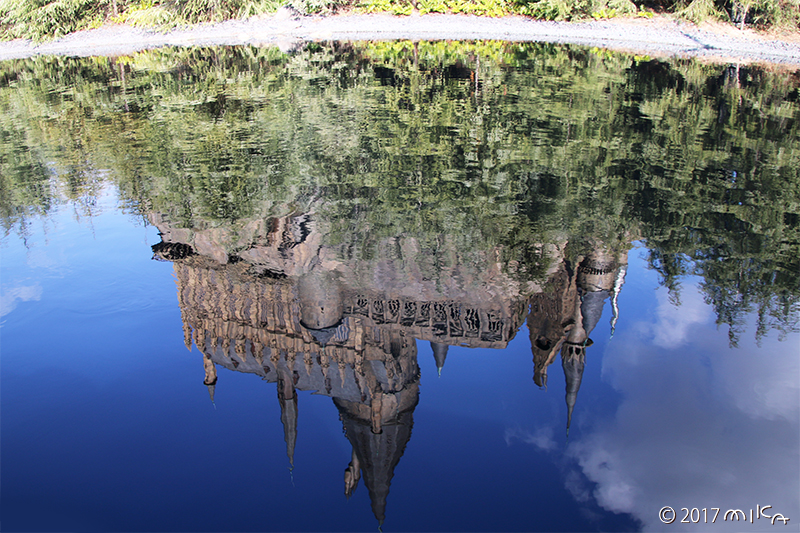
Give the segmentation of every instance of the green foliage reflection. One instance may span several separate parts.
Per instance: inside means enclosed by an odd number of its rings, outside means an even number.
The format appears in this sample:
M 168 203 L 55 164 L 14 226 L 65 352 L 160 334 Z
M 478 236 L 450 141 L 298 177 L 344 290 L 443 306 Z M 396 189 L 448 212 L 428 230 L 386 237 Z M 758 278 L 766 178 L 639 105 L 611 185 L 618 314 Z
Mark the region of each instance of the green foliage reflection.
M 647 244 L 650 262 L 677 301 L 682 276 L 701 275 L 706 296 L 735 342 L 745 313 L 758 313 L 760 331 L 796 329 L 800 270 L 800 135 L 799 74 L 648 59 L 545 44 L 400 42 L 316 45 L 291 55 L 264 48 L 224 48 L 151 51 L 116 59 L 39 58 L 0 63 L 0 209 L 4 231 L 24 234 L 27 222 L 65 200 L 90 208 L 90 197 L 105 182 L 113 183 L 132 213 L 166 213 L 177 226 L 243 228 L 248 222 L 307 210 L 311 204 L 329 242 L 350 259 L 374 260 L 385 240 L 408 235 L 432 250 L 444 239 L 466 253 L 495 251 L 520 280 L 540 280 L 547 274 L 546 247 L 566 243 L 575 254 L 592 241 L 620 251 L 639 239 Z

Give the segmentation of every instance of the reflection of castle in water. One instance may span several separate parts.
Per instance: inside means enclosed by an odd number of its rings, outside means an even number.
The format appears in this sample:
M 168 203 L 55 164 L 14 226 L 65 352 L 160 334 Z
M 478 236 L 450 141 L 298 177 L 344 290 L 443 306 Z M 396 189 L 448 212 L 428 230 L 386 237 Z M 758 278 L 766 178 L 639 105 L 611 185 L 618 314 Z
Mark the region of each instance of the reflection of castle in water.
M 254 230 L 250 245 L 235 256 L 225 253 L 221 243 L 231 238 L 218 232 L 176 229 L 160 216 L 152 217 L 164 240 L 153 247 L 157 256 L 174 262 L 186 346 L 194 343 L 204 356 L 205 381 L 213 402 L 218 366 L 258 375 L 277 386 L 289 460 L 292 464 L 297 433 L 297 390 L 310 390 L 332 397 L 353 450 L 345 473 L 345 495 L 353 494 L 363 476 L 376 518 L 382 522 L 392 476 L 409 440 L 419 393 L 419 372 L 416 339 L 429 341 L 440 373 L 450 345 L 504 349 L 527 317 L 534 359 L 534 380 L 541 388 L 547 385 L 547 369 L 560 350 L 567 383 L 568 429 L 581 380 L 590 334 L 600 317 L 605 300 L 611 298 L 616 318 L 616 303 L 627 260 L 598 248 L 576 260 L 576 269 L 554 248 L 547 286 L 513 283 L 490 253 L 467 265 L 453 261 L 438 280 L 425 271 L 423 254 L 413 242 L 392 242 L 392 248 L 405 250 L 401 257 L 385 257 L 368 268 L 338 260 L 323 244 L 308 215 L 274 219 Z
M 547 387 L 547 367 L 553 363 L 560 349 L 566 382 L 566 400 L 568 409 L 567 434 L 584 370 L 586 348 L 593 344 L 589 336 L 601 318 L 605 300 L 611 297 L 612 309 L 612 336 L 618 315 L 617 299 L 622 286 L 628 262 L 624 255 L 614 256 L 601 250 L 594 250 L 578 261 L 577 269 L 571 270 L 566 262 L 550 280 L 556 290 L 552 293 L 532 294 L 528 324 L 534 363 L 534 382 L 541 387 Z

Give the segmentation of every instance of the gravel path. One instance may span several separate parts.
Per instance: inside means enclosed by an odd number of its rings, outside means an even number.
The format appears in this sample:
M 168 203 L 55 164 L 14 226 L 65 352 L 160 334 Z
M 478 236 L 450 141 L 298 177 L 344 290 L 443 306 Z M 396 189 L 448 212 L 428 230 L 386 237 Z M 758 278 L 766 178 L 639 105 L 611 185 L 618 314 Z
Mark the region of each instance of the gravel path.
M 531 41 L 578 44 L 649 55 L 655 57 L 696 57 L 712 62 L 735 63 L 760 63 L 800 69 L 800 35 L 792 34 L 777 38 L 768 38 L 752 30 L 741 31 L 723 24 L 698 26 L 663 17 L 568 23 L 535 21 L 521 17 L 490 18 L 456 15 L 431 15 L 400 17 L 385 15 L 346 15 L 326 17 L 297 17 L 283 9 L 273 16 L 194 27 L 165 33 L 134 28 L 126 25 L 111 25 L 99 29 L 75 33 L 58 40 L 37 45 L 23 40 L 0 42 L 0 60 L 23 58 L 40 55 L 111 56 L 130 54 L 137 51 L 166 46 L 229 45 L 277 45 L 286 51 L 305 41 L 338 40 L 348 41 L 409 39 L 414 40 L 458 40 L 491 39 L 514 41 Z

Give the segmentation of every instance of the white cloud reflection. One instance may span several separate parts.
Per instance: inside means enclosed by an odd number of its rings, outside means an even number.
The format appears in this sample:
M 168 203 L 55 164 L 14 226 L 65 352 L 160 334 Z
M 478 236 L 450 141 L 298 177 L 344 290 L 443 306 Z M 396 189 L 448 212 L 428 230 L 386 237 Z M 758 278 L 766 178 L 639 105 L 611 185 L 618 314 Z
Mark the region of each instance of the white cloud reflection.
M 613 417 L 571 443 L 566 453 L 577 462 L 583 482 L 573 472 L 566 477 L 566 487 L 580 502 L 589 487 L 598 504 L 609 511 L 629 513 L 642 522 L 643 530 L 754 530 L 775 529 L 766 518 L 753 523 L 721 523 L 725 510 L 738 507 L 747 514 L 758 505 L 773 505 L 768 514 L 779 512 L 791 519 L 790 526 L 796 532 L 800 517 L 800 335 L 791 335 L 783 342 L 766 337 L 758 347 L 752 329 L 742 334 L 738 348 L 728 348 L 727 332 L 715 326 L 713 316 L 696 289 L 685 286 L 682 306 L 676 309 L 659 293 L 655 324 L 640 323 L 620 333 L 609 343 L 603 358 L 603 375 L 624 398 Z M 682 508 L 722 508 L 716 524 L 681 524 Z M 668 526 L 658 519 L 659 508 L 669 505 L 678 513 L 676 521 Z
M 713 310 L 704 301 L 702 295 L 695 291 L 682 291 L 680 307 L 673 305 L 669 300 L 668 292 L 664 289 L 658 289 L 656 293 L 657 304 L 656 311 L 658 321 L 653 328 L 654 337 L 653 343 L 658 346 L 666 348 L 672 348 L 683 345 L 691 340 L 690 332 L 695 325 L 715 322 Z
M 5 316 L 14 310 L 19 302 L 30 301 L 37 301 L 41 298 L 42 292 L 42 286 L 36 285 L 15 287 L 7 289 L 3 289 L 0 295 L 0 317 Z
M 532 444 L 541 451 L 552 451 L 556 449 L 557 445 L 554 439 L 554 431 L 552 427 L 545 426 L 538 428 L 533 432 L 516 427 L 506 429 L 504 437 L 507 445 L 509 445 L 516 439 L 528 444 Z

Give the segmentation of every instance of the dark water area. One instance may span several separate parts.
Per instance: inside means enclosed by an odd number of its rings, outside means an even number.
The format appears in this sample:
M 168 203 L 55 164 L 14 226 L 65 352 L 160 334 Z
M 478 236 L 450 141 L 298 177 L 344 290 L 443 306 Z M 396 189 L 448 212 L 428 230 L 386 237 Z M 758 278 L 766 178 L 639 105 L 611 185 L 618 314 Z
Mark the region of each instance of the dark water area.
M 38 58 L 0 63 L 0 365 L 0 518 L 3 531 L 377 531 L 787 531 L 800 521 L 800 100 L 800 73 L 686 60 L 669 62 L 578 47 L 494 42 L 396 42 L 388 43 L 313 43 L 292 51 L 246 47 L 155 50 L 121 58 Z

